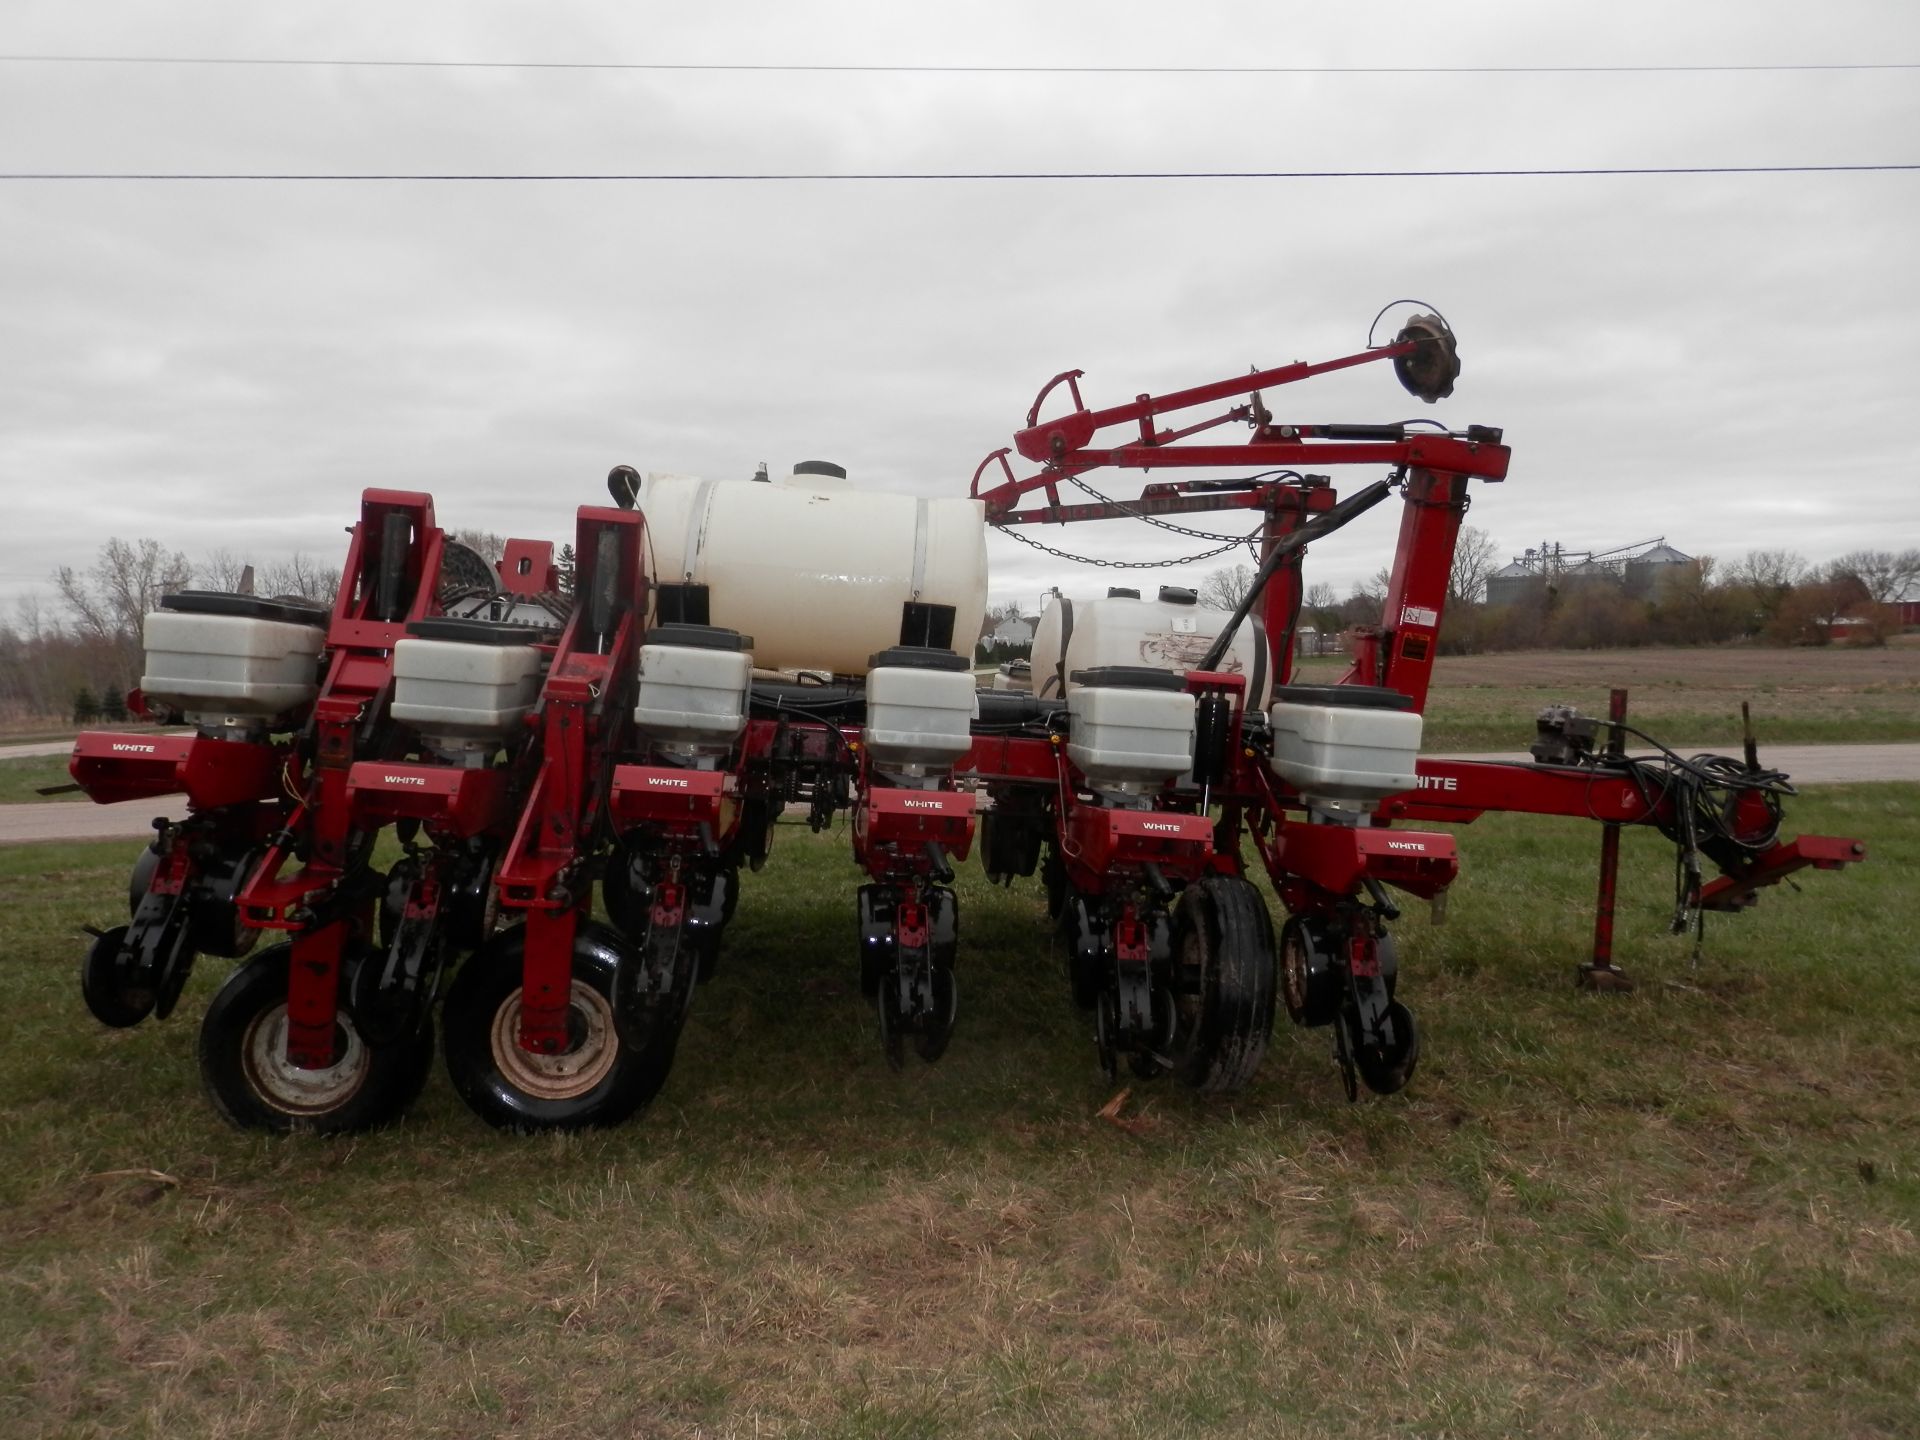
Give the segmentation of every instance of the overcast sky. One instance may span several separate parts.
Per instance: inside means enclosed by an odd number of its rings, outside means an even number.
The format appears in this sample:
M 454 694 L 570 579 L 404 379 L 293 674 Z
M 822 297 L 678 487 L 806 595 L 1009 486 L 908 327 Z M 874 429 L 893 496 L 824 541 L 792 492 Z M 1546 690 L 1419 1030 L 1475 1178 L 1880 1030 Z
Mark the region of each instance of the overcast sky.
M 828 457 L 874 487 L 960 495 L 981 456 L 1008 442 L 1041 382 L 1077 366 L 1090 405 L 1359 348 L 1380 305 L 1410 295 L 1442 309 L 1458 332 L 1465 371 L 1452 399 L 1428 410 L 1375 365 L 1268 396 L 1280 420 L 1392 420 L 1419 414 L 1506 428 L 1512 479 L 1477 489 L 1471 519 L 1509 553 L 1544 540 L 1601 549 L 1661 534 L 1694 555 L 1790 546 L 1818 561 L 1857 547 L 1920 545 L 1912 414 L 1920 387 L 1920 173 L 1805 176 L 836 183 L 365 184 L 0 182 L 0 610 L 116 535 L 273 561 L 297 549 L 336 561 L 363 485 L 431 490 L 445 524 L 562 540 L 612 464 L 728 477 Z M 0 64 L 0 171 L 473 173 L 1286 170 L 1913 163 L 1920 160 L 1920 71 L 1426 75 L 975 75 Z M 13 3 L 0 10 L 0 54 L 655 63 L 1310 66 L 1878 63 L 1920 61 L 1920 7 L 1907 4 L 993 4 Z M 1313 552 L 1308 575 L 1344 590 L 1388 561 L 1397 519 L 1390 504 Z M 1093 593 L 1112 576 L 1049 561 L 992 536 L 993 597 L 1032 603 L 1044 584 Z M 1119 521 L 1049 532 L 1050 542 L 1120 558 L 1170 557 L 1197 546 Z M 1138 475 L 1093 480 L 1135 494 Z

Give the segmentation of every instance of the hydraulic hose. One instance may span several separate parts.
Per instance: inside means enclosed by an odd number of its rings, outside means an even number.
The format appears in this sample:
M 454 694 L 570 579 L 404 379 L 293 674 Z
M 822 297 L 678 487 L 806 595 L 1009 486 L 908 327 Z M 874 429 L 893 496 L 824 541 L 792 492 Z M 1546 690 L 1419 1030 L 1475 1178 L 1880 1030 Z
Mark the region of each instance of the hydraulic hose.
M 1256 575 L 1248 591 L 1201 661 L 1194 668 L 1205 671 L 1215 670 L 1227 653 L 1237 632 L 1262 594 L 1266 585 L 1287 559 L 1304 547 L 1343 527 L 1387 497 L 1394 482 L 1390 479 L 1378 481 L 1331 508 L 1318 518 L 1280 538 Z

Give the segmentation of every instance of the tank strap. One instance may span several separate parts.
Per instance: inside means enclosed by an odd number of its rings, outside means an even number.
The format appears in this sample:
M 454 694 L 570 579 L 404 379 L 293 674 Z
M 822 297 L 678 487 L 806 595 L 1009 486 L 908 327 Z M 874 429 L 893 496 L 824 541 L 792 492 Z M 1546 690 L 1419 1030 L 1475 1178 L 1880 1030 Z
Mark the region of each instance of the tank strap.
M 1261 700 L 1270 659 L 1266 630 L 1258 614 L 1253 612 L 1249 617 L 1254 643 L 1254 658 L 1250 689 L 1244 703 L 1247 709 L 1263 708 Z
M 916 503 L 915 528 L 910 600 L 919 602 L 924 587 L 927 558 L 929 519 L 929 506 L 927 498 L 917 498 Z
M 1072 602 L 1063 596 L 1057 601 L 1061 614 L 1061 633 L 1058 653 L 1053 675 L 1042 683 L 1041 696 L 1053 695 L 1064 698 L 1068 661 L 1068 649 L 1073 630 L 1073 615 Z
M 683 559 L 683 583 L 692 583 L 699 554 L 704 538 L 710 501 L 715 481 L 707 478 L 701 482 L 688 516 Z

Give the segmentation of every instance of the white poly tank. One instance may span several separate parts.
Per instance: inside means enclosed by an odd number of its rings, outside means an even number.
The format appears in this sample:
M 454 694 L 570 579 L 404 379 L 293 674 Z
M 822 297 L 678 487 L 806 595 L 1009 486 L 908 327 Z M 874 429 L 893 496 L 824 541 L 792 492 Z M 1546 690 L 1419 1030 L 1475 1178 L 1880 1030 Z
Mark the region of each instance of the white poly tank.
M 1228 613 L 1196 605 L 1193 591 L 1163 586 L 1155 598 L 1142 598 L 1131 590 L 1113 590 L 1104 599 L 1072 600 L 1050 595 L 1041 613 L 1031 651 L 1032 693 L 1043 698 L 1061 698 L 1075 691 L 1074 671 L 1115 666 L 1140 666 L 1183 674 L 1198 664 L 1228 618 Z M 1255 709 L 1267 708 L 1274 684 L 1265 631 L 1257 615 L 1248 615 L 1218 669 L 1248 676 L 1248 704 Z
M 947 650 L 902 646 L 877 654 L 865 680 L 866 708 L 862 740 L 875 766 L 892 777 L 920 778 L 929 772 L 949 772 L 972 748 L 971 724 L 980 714 L 972 669 L 964 656 Z
M 324 614 L 246 596 L 191 591 L 165 597 L 162 608 L 146 615 L 143 629 L 144 665 L 140 688 L 150 699 L 191 714 L 268 718 L 312 704 L 319 692 L 318 657 L 325 646 Z
M 911 601 L 954 608 L 953 645 L 970 650 L 985 610 L 987 587 L 984 506 L 968 498 L 930 498 L 860 489 L 835 474 L 798 473 L 768 482 L 648 474 L 637 499 L 645 518 L 650 570 L 657 584 L 689 583 L 708 586 L 708 623 L 754 635 L 754 665 L 771 670 L 816 670 L 856 676 L 866 674 L 870 656 L 901 643 L 902 605 Z
M 1180 681 L 1157 667 L 1115 666 L 1080 671 L 1088 680 L 1076 683 L 1068 700 L 1070 732 L 1066 749 L 1069 758 L 1095 790 L 1141 793 L 1179 777 L 1193 769 L 1196 697 L 1180 688 Z
M 431 745 L 448 750 L 498 748 L 519 732 L 539 696 L 546 659 L 533 642 L 542 635 L 529 627 L 482 620 L 438 617 L 414 622 L 393 648 L 392 717 L 420 733 Z
M 753 637 L 717 627 L 693 625 L 667 625 L 649 630 L 640 648 L 634 722 L 641 734 L 662 748 L 700 755 L 726 754 L 746 727 L 753 664 Z
M 1418 786 L 1416 763 L 1423 732 L 1423 716 L 1412 710 L 1410 698 L 1389 689 L 1356 685 L 1326 687 L 1284 686 L 1270 712 L 1273 733 L 1270 769 L 1308 799 L 1335 809 L 1361 802 L 1373 803 Z

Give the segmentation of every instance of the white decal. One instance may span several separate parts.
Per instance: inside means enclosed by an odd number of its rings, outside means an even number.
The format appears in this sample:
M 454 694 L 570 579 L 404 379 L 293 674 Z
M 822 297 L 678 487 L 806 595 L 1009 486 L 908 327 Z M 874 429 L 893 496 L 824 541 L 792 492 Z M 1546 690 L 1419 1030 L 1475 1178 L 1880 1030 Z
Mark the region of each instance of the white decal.
M 114 752 L 125 752 L 149 754 L 156 753 L 157 747 L 151 744 L 112 742 L 109 749 Z
M 1437 626 L 1439 619 L 1438 612 L 1432 608 L 1408 605 L 1403 607 L 1401 620 L 1403 625 L 1432 627 Z
M 667 788 L 690 789 L 690 781 L 683 778 L 650 776 L 646 778 L 646 783 L 651 786 Z
M 390 774 L 385 774 L 382 778 L 384 784 L 410 786 L 425 788 L 427 782 L 423 777 L 406 775 Z
M 1426 849 L 1425 845 L 1417 842 L 1396 841 L 1388 840 L 1387 845 L 1390 850 L 1424 853 Z
M 1458 786 L 1457 777 L 1427 776 L 1423 775 L 1418 777 L 1418 789 L 1441 790 L 1451 792 L 1457 790 Z
M 941 801 L 930 800 L 923 800 L 907 799 L 902 802 L 905 808 L 941 811 L 944 807 Z
M 1150 832 L 1180 834 L 1180 827 L 1176 824 L 1145 821 L 1141 823 L 1143 829 Z

